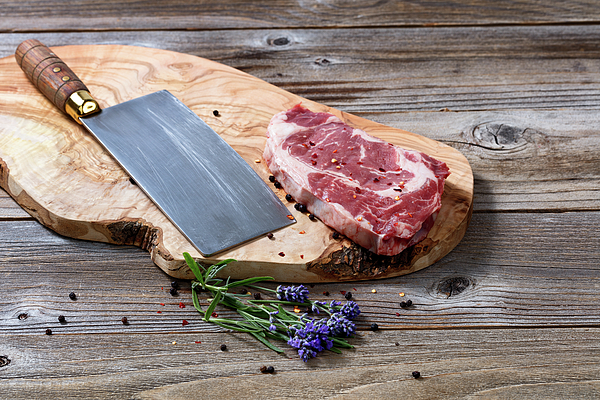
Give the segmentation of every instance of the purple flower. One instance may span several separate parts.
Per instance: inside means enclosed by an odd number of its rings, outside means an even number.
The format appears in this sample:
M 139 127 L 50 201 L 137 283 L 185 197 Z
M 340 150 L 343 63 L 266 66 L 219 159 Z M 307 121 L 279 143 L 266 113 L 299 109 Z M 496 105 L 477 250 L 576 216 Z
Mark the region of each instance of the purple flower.
M 339 312 L 340 313 L 350 320 L 354 320 L 360 313 L 360 310 L 357 304 L 353 301 L 349 301 L 343 306 L 342 306 Z
M 312 312 L 317 314 L 321 313 L 320 312 L 319 306 L 324 306 L 327 304 L 324 302 L 314 301 L 311 307 Z
M 325 320 L 309 320 L 304 327 L 300 328 L 293 326 L 289 328 L 288 334 L 290 338 L 287 343 L 293 347 L 298 349 L 298 353 L 302 359 L 306 362 L 311 358 L 316 356 L 320 351 L 332 349 L 333 345 L 333 341 L 329 337 L 330 333 L 330 329 Z
M 327 324 L 330 329 L 330 334 L 333 336 L 342 337 L 340 336 L 349 337 L 355 333 L 355 324 L 347 318 L 345 314 L 339 313 L 335 313 L 327 320 Z
M 309 291 L 306 287 L 302 285 L 296 286 L 290 286 L 284 287 L 280 285 L 276 288 L 277 298 L 280 300 L 303 303 L 308 300 Z
M 272 312 L 269 312 L 269 321 L 271 325 L 269 327 L 269 331 L 274 331 L 278 328 L 274 325 L 275 321 L 274 315 L 276 315 L 280 312 L 277 310 L 276 310 Z

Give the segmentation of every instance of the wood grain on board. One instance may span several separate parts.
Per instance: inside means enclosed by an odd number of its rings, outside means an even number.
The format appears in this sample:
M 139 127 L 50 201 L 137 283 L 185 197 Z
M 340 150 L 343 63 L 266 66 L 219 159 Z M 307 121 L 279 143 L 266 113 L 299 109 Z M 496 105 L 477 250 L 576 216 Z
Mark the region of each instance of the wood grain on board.
M 437 141 L 402 130 L 389 127 L 309 101 L 237 70 L 209 60 L 174 52 L 130 46 L 107 45 L 103 46 L 66 46 L 52 49 L 79 75 L 103 108 L 159 90 L 168 89 L 210 125 L 267 181 L 269 173 L 261 160 L 267 124 L 273 115 L 300 102 L 314 111 L 332 112 L 347 122 L 385 140 L 409 149 L 420 150 L 447 163 L 451 172 L 446 184 L 440 212 L 435 225 L 425 240 L 394 257 L 375 256 L 344 238 L 334 238 L 332 230 L 321 223 L 312 221 L 294 209 L 292 203 L 286 203 L 299 222 L 293 226 L 276 232 L 273 239 L 264 237 L 205 260 L 131 181 L 125 173 L 87 132 L 51 105 L 27 80 L 11 56 L 0 60 L 0 130 L 0 184 L 19 204 L 44 225 L 63 235 L 80 239 L 138 246 L 149 251 L 154 262 L 170 275 L 181 278 L 192 278 L 181 254 L 187 251 L 202 262 L 211 263 L 228 257 L 239 260 L 228 267 L 228 274 L 235 278 L 259 275 L 272 275 L 276 280 L 309 282 L 381 278 L 406 274 L 427 267 L 451 251 L 464 236 L 472 210 L 473 178 L 469 163 L 459 151 Z M 285 193 L 280 190 L 276 192 L 283 200 Z

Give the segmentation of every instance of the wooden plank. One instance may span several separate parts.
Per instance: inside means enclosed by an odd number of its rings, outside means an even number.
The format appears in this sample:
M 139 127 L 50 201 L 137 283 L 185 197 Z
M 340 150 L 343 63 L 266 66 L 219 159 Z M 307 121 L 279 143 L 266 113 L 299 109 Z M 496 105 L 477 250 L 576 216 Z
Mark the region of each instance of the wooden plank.
M 600 20 L 597 4 L 591 0 L 581 0 L 567 5 L 559 1 L 533 2 L 522 2 L 511 0 L 501 0 L 491 4 L 483 0 L 470 1 L 467 5 L 462 1 L 428 2 L 363 2 L 358 5 L 330 0 L 324 1 L 291 1 L 287 0 L 252 2 L 241 5 L 233 0 L 215 2 L 205 1 L 186 2 L 178 1 L 114 1 L 94 2 L 90 0 L 83 0 L 66 7 L 59 1 L 34 1 L 25 2 L 2 1 L 3 17 L 0 23 L 0 31 L 10 32 L 61 31 L 115 30 L 120 31 L 154 29 L 191 30 L 200 29 L 304 27 L 416 26 L 455 25 L 528 24 L 596 22 Z
M 590 110 L 574 110 L 532 111 L 516 110 L 511 111 L 374 113 L 361 113 L 362 117 L 440 141 L 457 149 L 466 156 L 474 172 L 475 182 L 474 212 L 501 211 L 559 211 L 600 210 L 600 132 L 597 128 L 600 124 L 598 112 Z M 22 218 L 28 215 L 2 191 L 0 195 L 0 218 Z
M 165 31 L 135 32 L 4 34 L 0 43 L 0 56 L 12 56 L 19 42 L 34 36 L 50 46 L 103 43 L 137 45 L 171 50 L 201 56 L 242 70 L 298 95 L 354 114 L 417 111 L 436 111 L 447 108 L 455 111 L 525 109 L 599 109 L 600 74 L 596 61 L 600 56 L 597 43 L 600 39 L 600 25 L 518 27 L 510 26 L 486 27 L 354 29 L 299 29 L 188 31 L 183 42 L 180 33 Z
M 312 298 L 320 301 L 345 300 L 341 292 L 350 292 L 363 311 L 356 324 L 360 330 L 367 330 L 374 321 L 383 329 L 420 329 L 443 328 L 594 326 L 600 323 L 597 288 L 600 277 L 600 230 L 600 212 L 578 212 L 574 213 L 476 213 L 464 239 L 454 251 L 433 266 L 407 276 L 377 281 L 310 285 Z M 200 321 L 200 315 L 191 307 L 190 284 L 182 281 L 179 296 L 173 297 L 168 292 L 171 279 L 151 263 L 142 250 L 63 238 L 31 221 L 0 222 L 0 271 L 4 279 L 0 289 L 0 334 L 21 334 L 42 335 L 47 327 L 59 334 L 191 332 L 215 332 L 216 328 Z M 398 303 L 411 299 L 414 307 L 402 309 Z M 132 323 L 125 328 L 119 321 L 125 315 Z M 61 325 L 56 318 L 62 314 L 67 318 L 68 324 Z M 68 295 L 72 290 L 78 295 L 78 301 L 69 300 Z M 231 311 L 219 310 L 220 315 L 231 317 Z M 28 318 L 19 320 L 18 315 L 27 313 Z M 265 286 L 275 289 L 277 282 Z M 191 323 L 182 327 L 184 319 Z M 178 308 L 181 301 L 186 308 Z
M 2 335 L 0 353 L 12 361 L 1 369 L 0 389 L 6 398 L 117 399 L 127 398 L 144 399 L 237 398 L 363 398 L 367 396 L 387 399 L 392 392 L 403 398 L 460 399 L 472 396 L 500 398 L 596 398 L 600 385 L 600 328 L 564 329 L 500 329 L 361 332 L 352 341 L 357 348 L 340 354 L 325 353 L 305 364 L 290 350 L 280 357 L 242 334 L 185 334 L 163 333 L 151 335 L 132 334 L 56 335 L 48 336 Z M 277 372 L 272 375 L 260 374 L 259 367 L 272 364 Z M 417 380 L 412 377 L 412 371 L 419 371 L 422 377 Z M 219 351 L 221 343 L 227 343 L 228 351 Z

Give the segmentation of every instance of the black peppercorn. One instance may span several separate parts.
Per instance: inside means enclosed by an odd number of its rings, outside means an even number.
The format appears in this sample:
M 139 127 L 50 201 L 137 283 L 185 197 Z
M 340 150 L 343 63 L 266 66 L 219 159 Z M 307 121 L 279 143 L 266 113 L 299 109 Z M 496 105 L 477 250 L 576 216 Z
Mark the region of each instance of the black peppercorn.
M 213 113 L 214 116 L 219 117 L 220 115 L 218 110 L 214 110 Z
M 280 182 L 276 181 L 272 184 L 274 184 L 275 188 L 280 189 L 282 186 Z
M 46 328 L 45 334 L 48 335 L 52 335 L 52 330 L 48 328 L 47 330 Z
M 220 349 L 222 351 L 226 351 L 227 349 L 227 345 L 225 344 L 221 344 Z
M 379 328 L 377 323 L 372 323 L 370 327 L 371 330 L 373 331 L 377 331 Z
M 345 300 L 350 300 L 352 297 L 352 293 L 350 292 L 346 292 L 344 296 L 347 299 Z
M 326 291 L 322 293 L 324 294 L 322 295 L 328 296 L 331 294 L 327 291 Z
M 58 317 L 58 321 L 61 323 L 65 323 L 66 321 L 65 317 L 63 315 L 59 315 Z
M 316 220 L 316 219 L 315 215 L 311 213 L 311 214 L 308 215 L 308 218 L 312 221 Z
M 285 198 L 288 202 L 292 202 L 293 200 L 293 196 L 292 198 L 291 194 L 286 194 Z
M 307 211 L 307 208 L 305 204 L 297 203 L 294 206 L 295 209 L 303 213 Z
M 261 293 L 257 292 L 256 293 L 255 292 L 253 296 L 256 300 L 260 300 L 261 298 Z
M 169 293 L 173 296 L 179 295 L 178 294 L 177 289 L 173 288 L 172 287 L 169 291 Z
M 178 288 L 179 290 L 179 283 L 176 281 L 172 281 L 171 284 L 171 288 L 173 288 L 177 290 Z
M 128 324 L 128 320 L 127 317 L 123 317 L 122 316 L 121 321 L 124 325 L 127 325 Z
M 275 177 L 272 175 L 269 176 L 269 181 L 273 183 L 275 182 Z
M 69 298 L 72 300 L 76 300 L 77 297 L 75 293 L 74 292 L 70 292 L 72 293 L 69 293 Z
M 332 235 L 333 239 L 338 239 L 340 236 L 339 232 L 336 231 L 335 233 L 334 231 Z
M 401 301 L 400 303 L 400 307 L 403 308 L 409 308 L 413 304 L 411 300 L 406 300 L 408 301 Z
M 421 376 L 419 371 L 413 371 L 412 374 L 412 376 L 416 379 L 420 378 L 420 376 Z
M 274 238 L 274 234 L 272 233 L 268 233 L 267 236 L 267 238 L 272 239 Z
M 266 369 L 266 373 L 273 374 L 275 371 L 274 367 L 272 366 L 268 366 Z

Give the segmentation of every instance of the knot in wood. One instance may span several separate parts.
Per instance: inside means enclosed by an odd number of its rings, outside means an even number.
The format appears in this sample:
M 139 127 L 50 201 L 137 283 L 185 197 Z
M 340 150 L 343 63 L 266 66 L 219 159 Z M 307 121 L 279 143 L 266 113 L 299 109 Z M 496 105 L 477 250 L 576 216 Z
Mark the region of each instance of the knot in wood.
M 325 58 L 319 58 L 315 60 L 315 64 L 322 66 L 327 66 L 331 64 L 331 63 L 332 62 Z
M 286 45 L 290 43 L 290 40 L 286 37 L 280 37 L 275 39 L 274 39 L 272 43 L 276 46 L 282 46 Z
M 26 313 L 21 313 L 18 315 L 18 319 L 20 320 L 24 320 L 28 318 L 28 314 Z
M 473 129 L 473 136 L 477 143 L 486 148 L 494 150 L 513 149 L 528 144 L 524 134 L 527 129 L 514 126 L 505 123 L 493 122 L 480 124 Z
M 10 364 L 11 360 L 7 357 L 9 356 L 0 356 L 0 368 L 4 367 Z
M 468 278 L 458 276 L 460 277 L 453 277 L 447 278 L 443 280 L 438 284 L 437 289 L 438 292 L 443 294 L 448 297 L 455 296 L 463 292 L 471 286 L 471 280 Z

